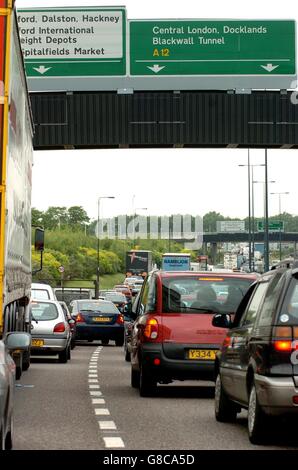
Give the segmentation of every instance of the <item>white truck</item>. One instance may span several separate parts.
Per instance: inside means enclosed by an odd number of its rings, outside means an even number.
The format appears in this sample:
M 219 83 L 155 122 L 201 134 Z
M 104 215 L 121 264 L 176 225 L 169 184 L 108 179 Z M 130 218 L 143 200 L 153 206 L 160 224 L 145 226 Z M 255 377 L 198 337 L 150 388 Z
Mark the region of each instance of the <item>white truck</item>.
M 31 114 L 22 54 L 20 46 L 14 0 L 0 0 L 0 159 L 1 163 L 0 168 L 0 339 L 12 331 L 26 331 L 30 333 L 30 314 L 29 307 L 31 283 L 31 199 L 33 146 L 32 141 L 33 136 Z M 29 351 L 23 354 L 20 350 L 14 357 L 16 364 L 16 375 L 18 379 L 21 375 L 22 371 L 28 369 L 30 362 L 30 355 Z M 44 242 L 39 238 L 41 248 Z

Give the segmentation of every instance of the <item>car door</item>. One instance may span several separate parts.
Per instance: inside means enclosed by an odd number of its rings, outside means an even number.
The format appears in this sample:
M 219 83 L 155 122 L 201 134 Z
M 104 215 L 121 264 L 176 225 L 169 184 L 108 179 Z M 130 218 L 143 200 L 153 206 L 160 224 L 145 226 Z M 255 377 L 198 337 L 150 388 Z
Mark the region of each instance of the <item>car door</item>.
M 230 331 L 226 339 L 227 347 L 224 355 L 222 379 L 224 388 L 229 395 L 240 402 L 246 403 L 247 399 L 246 380 L 246 374 L 249 361 L 249 343 L 259 308 L 263 301 L 268 284 L 268 282 L 259 282 L 253 290 L 243 311 L 243 315 L 235 319 L 235 325 Z

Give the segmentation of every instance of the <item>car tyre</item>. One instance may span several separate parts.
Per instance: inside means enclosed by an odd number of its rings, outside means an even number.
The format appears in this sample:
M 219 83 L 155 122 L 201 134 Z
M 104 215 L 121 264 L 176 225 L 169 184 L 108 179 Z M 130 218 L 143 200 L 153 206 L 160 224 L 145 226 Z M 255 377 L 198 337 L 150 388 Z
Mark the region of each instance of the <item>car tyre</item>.
M 140 377 L 139 388 L 140 396 L 144 397 L 148 397 L 153 395 L 156 390 L 157 383 L 156 382 L 148 373 L 144 367 L 141 367 L 140 373 Z
M 6 435 L 4 445 L 5 450 L 12 450 L 13 446 L 13 438 L 12 440 L 13 432 L 13 420 L 11 415 L 10 422 L 10 428 L 7 434 Z
M 68 357 L 68 348 L 65 348 L 63 351 L 59 352 L 58 357 L 59 363 L 67 363 Z
M 108 345 L 109 343 L 109 339 L 104 339 L 100 342 L 102 342 L 102 345 Z
M 248 416 L 248 433 L 249 439 L 252 444 L 263 444 L 267 435 L 268 427 L 268 416 L 264 412 L 259 404 L 256 389 L 254 382 L 251 387 L 249 395 Z
M 133 370 L 135 369 L 131 368 L 131 387 L 134 388 L 139 388 L 140 382 L 140 372 L 137 370 Z
M 67 351 L 67 359 L 70 360 L 71 360 L 71 347 L 69 344 L 69 347 L 67 349 L 68 353 Z
M 115 340 L 116 347 L 117 346 L 118 346 L 122 347 L 124 343 L 124 339 L 122 337 L 121 339 Z
M 130 362 L 131 361 L 131 357 L 130 353 L 126 348 L 125 353 L 125 360 L 126 362 Z
M 222 386 L 220 373 L 219 371 L 216 378 L 215 387 L 215 398 L 214 402 L 215 406 L 215 417 L 218 422 L 232 422 L 236 420 L 238 409 L 237 405 L 235 404 L 229 399 Z
M 23 353 L 22 362 L 22 369 L 23 371 L 27 371 L 29 369 L 30 365 L 30 351 L 26 352 Z

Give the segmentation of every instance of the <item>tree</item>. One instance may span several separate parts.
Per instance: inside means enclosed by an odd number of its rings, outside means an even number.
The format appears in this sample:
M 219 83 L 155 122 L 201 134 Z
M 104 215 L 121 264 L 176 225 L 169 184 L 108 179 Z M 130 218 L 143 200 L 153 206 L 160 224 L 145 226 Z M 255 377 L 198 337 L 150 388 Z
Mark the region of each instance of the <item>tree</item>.
M 43 212 L 36 209 L 37 208 L 32 208 L 31 215 L 31 219 L 33 227 L 34 226 L 38 226 L 43 225 L 44 212 L 43 214 Z
M 76 226 L 81 226 L 86 223 L 89 223 L 90 219 L 85 211 L 82 206 L 73 206 L 68 209 L 68 215 L 69 225 L 73 228 L 78 227 Z
M 61 227 L 67 225 L 69 216 L 68 217 L 68 212 L 66 207 L 58 207 L 50 206 L 44 214 L 43 218 L 44 224 L 44 228 L 47 229 L 51 229 L 60 228 L 61 230 Z

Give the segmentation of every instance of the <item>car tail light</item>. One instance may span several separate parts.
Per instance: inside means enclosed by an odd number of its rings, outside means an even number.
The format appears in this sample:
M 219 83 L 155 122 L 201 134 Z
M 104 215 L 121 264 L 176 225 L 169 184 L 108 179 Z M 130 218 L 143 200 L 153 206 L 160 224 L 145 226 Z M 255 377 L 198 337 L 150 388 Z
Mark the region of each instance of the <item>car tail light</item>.
M 293 403 L 296 405 L 298 405 L 298 396 L 296 395 L 297 396 L 293 396 Z
M 143 333 L 146 338 L 153 339 L 157 339 L 158 335 L 158 321 L 154 318 L 152 318 L 147 321 L 147 322 Z
M 290 340 L 275 340 L 274 343 L 274 347 L 276 351 L 278 351 L 283 352 L 281 351 L 287 352 L 291 352 L 292 350 L 292 341 Z
M 58 333 L 66 332 L 65 331 L 65 325 L 62 321 L 61 323 L 56 324 L 53 330 L 53 332 Z
M 281 326 L 273 328 L 273 343 L 275 351 L 284 352 L 290 352 L 293 350 L 298 349 L 297 341 L 293 341 L 297 338 L 298 329 L 295 327 L 293 328 L 289 326 Z
M 119 314 L 117 317 L 116 322 L 117 323 L 121 325 L 124 324 L 124 319 L 123 314 Z
M 223 343 L 222 346 L 228 348 L 231 344 L 231 338 L 230 336 L 226 336 L 224 340 L 223 339 Z
M 79 314 L 76 316 L 76 323 L 80 323 L 85 321 L 84 318 L 81 313 L 77 313 Z

